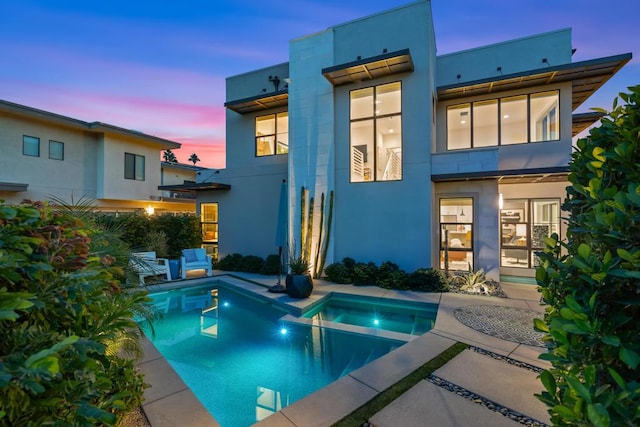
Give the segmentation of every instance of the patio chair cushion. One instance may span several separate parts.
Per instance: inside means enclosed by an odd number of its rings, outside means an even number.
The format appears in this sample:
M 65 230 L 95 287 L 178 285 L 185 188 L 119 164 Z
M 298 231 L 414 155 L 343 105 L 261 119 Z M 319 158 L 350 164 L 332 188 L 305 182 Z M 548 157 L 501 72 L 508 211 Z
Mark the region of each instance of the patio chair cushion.
M 192 263 L 201 260 L 205 260 L 203 259 L 205 258 L 199 259 L 199 258 L 195 249 L 186 249 L 182 250 L 184 258 L 187 263 Z

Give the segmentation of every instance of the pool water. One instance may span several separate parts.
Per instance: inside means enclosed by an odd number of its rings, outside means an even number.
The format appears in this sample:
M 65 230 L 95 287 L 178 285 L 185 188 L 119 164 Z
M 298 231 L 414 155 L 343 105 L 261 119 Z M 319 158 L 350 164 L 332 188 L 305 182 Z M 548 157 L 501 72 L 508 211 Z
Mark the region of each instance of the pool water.
M 414 335 L 422 335 L 434 327 L 438 306 L 437 304 L 374 298 L 369 297 L 333 294 L 329 300 L 318 307 L 304 314 L 304 316 L 316 320 L 335 322 Z
M 403 344 L 403 342 L 325 329 L 314 326 L 282 323 L 278 320 L 285 312 L 266 303 L 222 286 L 191 289 L 150 294 L 159 310 L 166 311 L 162 319 L 154 322 L 155 334 L 150 339 L 191 390 L 222 426 L 249 426 Z

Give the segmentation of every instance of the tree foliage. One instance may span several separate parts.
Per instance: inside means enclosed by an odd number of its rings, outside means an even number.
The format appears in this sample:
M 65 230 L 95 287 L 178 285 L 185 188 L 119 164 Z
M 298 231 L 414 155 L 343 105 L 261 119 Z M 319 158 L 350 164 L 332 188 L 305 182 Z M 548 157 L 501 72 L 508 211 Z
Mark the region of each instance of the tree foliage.
M 544 301 L 548 306 L 544 319 L 536 322 L 536 329 L 546 332 L 550 350 L 540 358 L 550 360 L 552 368 L 542 373 L 540 378 L 545 389 L 538 397 L 548 405 L 554 425 L 640 426 L 640 131 L 640 86 L 630 87 L 630 93 L 620 93 L 621 105 L 614 101 L 613 109 L 587 137 L 579 140 L 570 165 L 569 185 L 563 209 L 570 214 L 566 242 L 559 240 L 557 234 L 547 239 L 544 253 L 539 254 L 541 263 L 535 275 Z
M 109 254 L 109 238 L 73 214 L 42 203 L 24 203 L 18 206 L 10 206 L 0 202 L 0 337 L 0 426 L 75 425 L 79 426 L 114 425 L 120 416 L 140 404 L 145 385 L 141 374 L 136 371 L 133 359 L 123 352 L 122 343 L 130 350 L 139 350 L 140 330 L 132 318 L 149 302 L 144 291 L 124 290 L 119 278 L 124 276 L 122 265 L 127 263 Z

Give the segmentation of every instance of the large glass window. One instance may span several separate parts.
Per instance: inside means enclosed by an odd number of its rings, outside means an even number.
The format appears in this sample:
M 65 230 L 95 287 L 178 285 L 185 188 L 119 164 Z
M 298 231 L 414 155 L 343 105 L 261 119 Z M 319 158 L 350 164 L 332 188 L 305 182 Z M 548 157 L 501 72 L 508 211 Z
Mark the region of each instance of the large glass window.
M 504 145 L 524 143 L 527 142 L 527 95 L 504 98 L 500 100 L 500 107 L 501 135 L 500 142 Z
M 402 180 L 402 131 L 401 108 L 401 82 L 387 84 L 351 91 L 350 98 L 350 182 Z
M 145 179 L 145 157 L 138 155 L 129 153 L 125 153 L 125 179 L 129 179 L 133 180 L 144 181 Z
M 202 232 L 202 247 L 205 248 L 207 253 L 214 259 L 218 259 L 218 203 L 200 203 L 200 212 Z
M 56 141 L 50 140 L 49 143 L 49 157 L 50 159 L 59 160 L 64 160 L 64 143 Z
M 500 98 L 480 101 L 449 106 L 447 110 L 447 150 L 460 149 L 556 140 L 560 139 L 559 128 L 559 90 Z
M 512 199 L 503 201 L 503 208 L 500 212 L 501 256 L 501 266 L 506 267 L 533 268 L 539 264 L 535 252 L 542 250 L 544 246 L 544 239 L 554 233 L 560 233 L 560 199 Z
M 459 104 L 461 105 L 452 106 L 447 109 L 447 134 L 448 148 L 449 150 L 471 148 L 471 123 L 470 104 Z
M 553 140 L 558 139 L 558 95 L 557 91 L 541 93 L 531 95 L 530 108 L 531 108 L 530 117 L 531 122 L 530 127 L 531 134 L 530 139 L 533 142 Z
M 24 135 L 23 138 L 23 155 L 39 157 L 40 155 L 40 138 Z
M 442 269 L 467 271 L 473 268 L 473 230 L 474 226 L 473 221 L 473 199 L 469 197 L 464 198 L 444 198 L 440 199 L 440 268 Z
M 279 113 L 261 116 L 256 117 L 255 131 L 256 151 L 256 156 L 267 156 L 279 154 L 287 154 L 289 145 L 288 140 L 288 112 L 283 112 Z
M 494 146 L 498 144 L 498 100 L 487 100 L 489 101 L 473 102 L 473 135 L 474 147 L 479 147 Z

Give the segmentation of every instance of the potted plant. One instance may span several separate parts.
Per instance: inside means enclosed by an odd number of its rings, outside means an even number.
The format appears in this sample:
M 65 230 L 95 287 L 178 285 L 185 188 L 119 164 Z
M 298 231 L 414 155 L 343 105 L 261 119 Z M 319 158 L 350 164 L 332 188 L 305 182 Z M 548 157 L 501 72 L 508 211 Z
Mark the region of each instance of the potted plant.
M 287 274 L 285 282 L 288 295 L 293 298 L 305 298 L 309 296 L 313 289 L 313 284 L 312 279 L 309 273 L 309 262 L 303 255 L 289 256 L 289 267 L 290 273 Z

